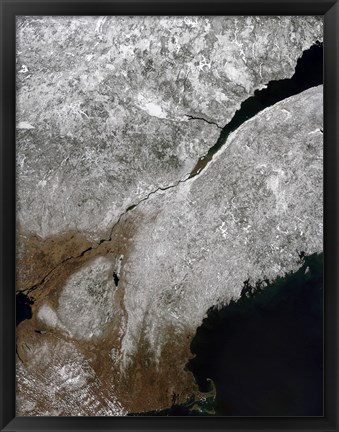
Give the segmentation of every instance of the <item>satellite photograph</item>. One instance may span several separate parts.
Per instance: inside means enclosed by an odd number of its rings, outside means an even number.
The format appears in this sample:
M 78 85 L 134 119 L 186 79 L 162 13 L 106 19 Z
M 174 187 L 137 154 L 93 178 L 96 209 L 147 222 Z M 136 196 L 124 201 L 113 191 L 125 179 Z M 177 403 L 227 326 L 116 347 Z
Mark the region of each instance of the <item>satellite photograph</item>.
M 16 25 L 16 416 L 323 416 L 323 18 L 316 16 L 17 16 Z

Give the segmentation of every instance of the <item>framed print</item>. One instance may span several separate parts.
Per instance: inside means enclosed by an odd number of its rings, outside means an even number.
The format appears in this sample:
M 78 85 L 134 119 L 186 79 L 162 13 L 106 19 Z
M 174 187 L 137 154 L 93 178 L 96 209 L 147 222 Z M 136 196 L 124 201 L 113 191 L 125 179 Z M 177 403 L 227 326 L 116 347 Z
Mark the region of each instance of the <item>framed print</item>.
M 1 0 L 2 127 L 1 164 L 1 303 L 2 307 L 1 430 L 271 430 L 337 430 L 337 326 L 338 18 L 338 1 L 285 2 L 267 1 L 212 2 L 18 1 Z

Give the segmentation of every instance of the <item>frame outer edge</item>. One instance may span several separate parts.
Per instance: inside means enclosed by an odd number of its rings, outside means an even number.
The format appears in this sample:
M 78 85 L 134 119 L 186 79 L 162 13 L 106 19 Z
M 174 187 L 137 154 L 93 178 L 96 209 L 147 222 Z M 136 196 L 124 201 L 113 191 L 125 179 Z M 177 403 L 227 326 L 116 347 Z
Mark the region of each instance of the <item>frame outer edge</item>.
M 15 281 L 15 52 L 12 48 L 11 40 L 15 42 L 15 16 L 6 1 L 0 0 L 0 23 L 1 27 L 0 36 L 1 82 L 1 115 L 0 178 L 0 200 L 1 204 L 0 225 L 0 276 L 1 280 L 0 299 L 1 315 L 0 319 L 2 348 L 0 354 L 0 425 L 1 429 L 15 417 L 15 290 L 13 290 Z
M 339 366 L 338 361 L 338 338 L 339 334 L 338 321 L 339 310 L 338 299 L 339 266 L 338 257 L 339 234 L 338 229 L 339 203 L 338 197 L 339 185 L 339 127 L 338 122 L 339 114 L 339 6 L 338 0 L 324 16 L 324 52 L 325 64 L 332 67 L 325 67 L 324 86 L 324 163 L 327 168 L 324 172 L 324 246 L 325 254 L 324 266 L 325 282 L 324 305 L 324 329 L 327 340 L 324 347 L 325 363 L 327 369 L 324 374 L 325 396 L 328 400 L 325 406 L 325 415 L 332 430 L 337 430 L 339 424 L 338 403 L 338 392 L 339 388 L 338 377 Z M 335 376 L 329 376 L 329 370 L 333 371 Z M 334 380 L 336 384 L 330 388 L 330 384 Z
M 15 53 L 11 53 L 6 35 L 15 29 L 13 10 L 17 5 L 33 3 L 43 8 L 49 3 L 45 0 L 34 2 L 27 0 L 18 3 L 5 0 L 0 0 L 0 55 L 1 73 L 0 77 L 1 93 L 1 110 L 0 127 L 2 143 L 0 147 L 0 201 L 3 206 L 3 212 L 0 212 L 0 274 L 2 287 L 0 294 L 1 315 L 0 320 L 2 342 L 7 341 L 12 333 L 7 320 L 8 309 L 14 306 L 14 296 L 10 293 L 13 283 L 13 274 L 10 262 L 15 252 L 14 244 L 9 244 L 15 239 L 15 230 L 12 230 L 12 224 L 15 219 L 15 196 L 11 197 L 12 190 L 8 191 L 8 183 L 13 180 L 15 185 L 15 166 L 10 166 L 15 160 L 15 149 L 13 145 L 15 133 L 10 127 L 15 119 L 15 99 L 11 99 L 15 90 L 15 79 L 14 75 L 4 83 L 4 76 L 15 71 Z M 332 276 L 331 281 L 336 284 L 333 288 L 335 295 L 331 299 L 332 304 L 326 304 L 327 310 L 334 314 L 335 320 L 331 321 L 331 329 L 327 318 L 325 322 L 333 347 L 326 347 L 327 365 L 331 364 L 331 370 L 338 370 L 338 347 L 335 347 L 338 335 L 338 287 L 339 265 L 336 247 L 339 243 L 339 238 L 337 226 L 339 211 L 338 189 L 339 153 L 338 149 L 339 115 L 339 88 L 338 84 L 339 70 L 339 2 L 319 0 L 309 2 L 328 9 L 324 17 L 325 24 L 324 38 L 330 37 L 330 42 L 325 49 L 325 58 L 328 58 L 327 65 L 331 62 L 332 68 L 325 70 L 324 103 L 326 114 L 324 119 L 327 148 L 331 148 L 331 152 L 324 155 L 331 172 L 324 176 L 326 190 L 324 210 L 326 226 L 331 226 L 331 234 L 324 238 L 329 245 L 329 258 L 325 260 L 325 265 Z M 15 352 L 9 344 L 7 349 L 3 349 L 0 354 L 0 430 L 9 431 L 21 430 L 22 431 L 45 430 L 41 421 L 41 427 L 35 428 L 28 418 L 15 418 L 15 403 L 11 396 L 12 392 L 8 385 L 13 378 L 8 376 L 15 370 Z M 323 427 L 312 427 L 313 430 L 328 432 L 338 431 L 339 422 L 337 401 L 339 385 L 336 374 L 336 385 L 331 402 L 331 407 L 326 414 Z M 112 426 L 101 428 L 96 427 L 91 430 L 131 430 L 153 430 L 140 422 L 140 427 L 136 428 L 128 426 L 122 429 L 118 426 L 116 429 Z M 62 428 L 56 420 L 51 430 L 83 430 L 77 426 Z M 53 2 L 67 8 L 66 1 Z M 160 430 L 175 430 L 169 424 Z M 225 425 L 222 430 L 235 430 Z M 311 430 L 305 425 L 298 430 Z M 257 427 L 247 430 L 260 431 Z M 327 383 L 335 377 L 327 377 Z M 331 215 L 326 213 L 330 207 Z M 278 430 L 285 430 L 284 425 Z M 296 430 L 292 426 L 289 431 Z M 291 2 L 285 2 L 286 6 Z

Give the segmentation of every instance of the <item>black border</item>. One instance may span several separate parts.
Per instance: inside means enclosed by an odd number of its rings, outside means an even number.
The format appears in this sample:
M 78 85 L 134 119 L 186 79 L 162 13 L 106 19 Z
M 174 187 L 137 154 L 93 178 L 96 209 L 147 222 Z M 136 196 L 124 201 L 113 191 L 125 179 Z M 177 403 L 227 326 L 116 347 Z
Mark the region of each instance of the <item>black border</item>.
M 147 0 L 98 0 L 49 1 L 45 0 L 0 0 L 0 27 L 1 103 L 0 130 L 1 134 L 0 157 L 1 170 L 0 175 L 0 275 L 1 279 L 0 300 L 1 343 L 0 366 L 0 426 L 2 431 L 88 431 L 113 430 L 117 431 L 152 430 L 172 431 L 177 430 L 211 430 L 215 429 L 229 431 L 322 431 L 331 432 L 338 431 L 338 328 L 338 301 L 337 296 L 339 263 L 337 250 L 338 240 L 338 165 L 339 93 L 339 0 L 231 0 Z M 183 417 L 116 417 L 15 417 L 15 244 L 15 15 L 116 15 L 136 15 L 324 15 L 324 144 L 324 217 L 325 227 L 324 240 L 325 262 L 325 417 L 304 418 L 250 417 L 237 418 Z

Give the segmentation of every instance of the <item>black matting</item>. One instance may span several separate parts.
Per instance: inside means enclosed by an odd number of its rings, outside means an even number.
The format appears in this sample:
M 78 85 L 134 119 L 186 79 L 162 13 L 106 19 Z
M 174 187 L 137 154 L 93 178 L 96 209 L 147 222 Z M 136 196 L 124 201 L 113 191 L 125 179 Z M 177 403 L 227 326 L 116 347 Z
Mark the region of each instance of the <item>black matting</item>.
M 338 383 L 337 375 L 338 367 L 338 302 L 337 298 L 338 284 L 338 256 L 337 252 L 338 238 L 337 228 L 338 214 L 338 132 L 339 114 L 338 110 L 339 44 L 339 0 L 287 0 L 283 1 L 269 0 L 212 0 L 191 0 L 114 1 L 110 0 L 92 1 L 49 1 L 45 0 L 31 1 L 0 0 L 1 21 L 0 26 L 1 103 L 0 190 L 0 274 L 1 278 L 0 301 L 1 338 L 0 371 L 0 428 L 4 431 L 98 431 L 109 430 L 116 431 L 153 430 L 172 431 L 176 430 L 207 431 L 211 430 L 240 431 L 338 431 L 338 403 L 337 399 Z M 218 418 L 170 417 L 166 418 L 134 417 L 125 418 L 117 417 L 15 417 L 15 15 L 115 15 L 120 14 L 139 15 L 324 15 L 324 144 L 324 210 L 325 306 L 325 417 L 303 418 L 257 418 L 246 417 Z

